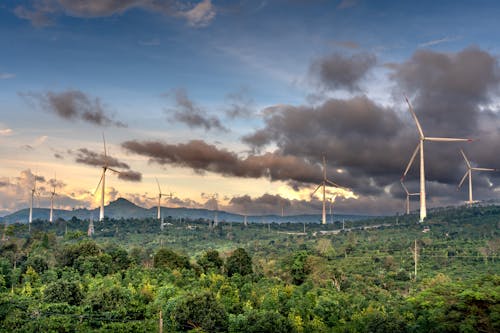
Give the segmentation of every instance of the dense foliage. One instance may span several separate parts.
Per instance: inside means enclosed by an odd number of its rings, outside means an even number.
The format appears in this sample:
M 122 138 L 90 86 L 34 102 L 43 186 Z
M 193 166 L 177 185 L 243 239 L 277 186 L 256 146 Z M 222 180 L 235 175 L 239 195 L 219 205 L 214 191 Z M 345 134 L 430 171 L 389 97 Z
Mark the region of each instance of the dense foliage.
M 29 235 L 27 225 L 14 224 L 8 227 L 0 248 L 0 332 L 156 332 L 161 321 L 165 332 L 188 331 L 205 332 L 500 332 L 500 208 L 493 206 L 441 210 L 432 212 L 427 223 L 431 231 L 423 233 L 423 226 L 415 223 L 416 217 L 412 215 L 346 223 L 346 230 L 340 230 L 342 223 L 324 226 L 316 224 L 307 226 L 307 235 L 300 234 L 304 226 L 296 224 L 252 224 L 247 227 L 222 222 L 212 229 L 206 221 L 170 221 L 161 233 L 157 220 L 109 220 L 95 223 L 96 234 L 91 239 L 85 234 L 88 222 L 75 219 L 67 222 L 60 220 L 53 224 L 43 221 L 34 222 Z M 417 253 L 418 269 L 415 276 L 415 248 Z

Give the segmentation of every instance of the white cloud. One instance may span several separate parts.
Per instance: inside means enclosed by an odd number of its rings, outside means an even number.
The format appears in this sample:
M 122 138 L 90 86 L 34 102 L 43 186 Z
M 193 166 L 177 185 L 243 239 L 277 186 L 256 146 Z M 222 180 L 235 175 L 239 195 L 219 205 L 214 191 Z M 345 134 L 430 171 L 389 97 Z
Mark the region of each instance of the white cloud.
M 0 73 L 0 79 L 10 79 L 15 77 L 17 75 L 10 73 Z
M 428 47 L 433 46 L 444 43 L 451 42 L 455 41 L 460 39 L 460 37 L 456 36 L 452 37 L 446 37 L 439 39 L 429 41 L 422 43 L 417 46 L 422 47 Z
M 180 14 L 187 19 L 189 25 L 195 27 L 203 27 L 208 25 L 215 17 L 216 13 L 215 9 L 210 0 L 204 0 L 191 9 Z
M 0 129 L 0 136 L 8 136 L 13 134 L 13 130 L 9 128 L 5 128 L 7 129 Z

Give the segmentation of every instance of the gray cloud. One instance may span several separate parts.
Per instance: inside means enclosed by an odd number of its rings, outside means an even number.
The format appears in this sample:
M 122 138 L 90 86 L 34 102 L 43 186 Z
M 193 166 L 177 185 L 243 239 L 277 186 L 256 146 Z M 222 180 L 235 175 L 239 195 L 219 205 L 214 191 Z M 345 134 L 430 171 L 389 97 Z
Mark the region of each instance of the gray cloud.
M 128 171 L 123 171 L 118 174 L 118 178 L 123 180 L 136 182 L 140 182 L 142 179 L 142 174 L 138 172 L 130 170 L 126 170 Z
M 77 0 L 31 0 L 31 6 L 18 5 L 14 10 L 14 14 L 20 18 L 28 20 L 36 27 L 43 27 L 53 24 L 56 17 L 62 15 L 66 15 L 76 17 L 89 18 L 104 17 L 122 14 L 131 9 L 139 9 L 161 14 L 166 16 L 180 18 L 185 20 L 189 26 L 196 27 L 202 27 L 206 26 L 212 22 L 216 15 L 216 11 L 215 7 L 210 0 L 202 0 L 197 3 L 185 2 L 177 0 L 89 0 L 85 1 Z
M 479 118 L 484 116 L 480 106 L 491 103 L 491 93 L 499 91 L 500 75 L 497 58 L 487 52 L 474 47 L 470 47 L 458 53 L 442 53 L 425 50 L 416 51 L 411 58 L 402 64 L 394 65 L 391 77 L 397 84 L 402 89 L 412 96 L 414 107 L 420 118 L 427 135 L 437 136 L 450 135 L 467 135 L 476 134 L 479 129 Z M 439 133 L 432 133 L 437 127 L 439 127 Z
M 136 182 L 140 182 L 142 179 L 142 174 L 139 172 L 130 169 L 130 166 L 126 163 L 121 161 L 116 158 L 109 155 L 105 156 L 101 153 L 97 153 L 86 148 L 81 148 L 73 152 L 68 153 L 75 155 L 75 162 L 87 165 L 101 167 L 106 163 L 108 167 L 114 168 L 125 169 L 123 172 L 123 170 L 118 174 L 118 178 L 122 180 Z
M 76 90 L 70 90 L 59 93 L 53 92 L 48 92 L 44 94 L 38 93 L 19 93 L 19 95 L 29 102 L 35 102 L 48 112 L 54 113 L 63 119 L 70 120 L 74 120 L 79 119 L 94 125 L 103 126 L 108 126 L 127 127 L 123 122 L 113 120 L 112 116 L 108 115 L 103 106 L 99 98 L 92 99 L 83 92 Z
M 248 89 L 243 87 L 238 90 L 238 91 L 227 94 L 226 99 L 229 105 L 225 111 L 226 115 L 231 119 L 240 118 L 249 118 L 255 113 L 254 108 L 254 102 L 252 98 L 248 96 Z
M 335 53 L 331 55 L 317 60 L 312 63 L 310 67 L 310 74 L 314 80 L 318 82 L 321 87 L 328 90 L 345 89 L 349 91 L 355 91 L 360 90 L 359 83 L 376 64 L 377 61 L 375 55 L 366 53 L 359 53 L 348 57 L 339 53 Z
M 196 105 L 188 96 L 184 89 L 176 89 L 171 93 L 165 95 L 169 96 L 173 96 L 176 104 L 174 109 L 167 110 L 168 113 L 173 113 L 174 119 L 185 124 L 191 128 L 195 128 L 200 127 L 206 130 L 217 129 L 227 132 L 229 130 L 224 127 L 218 117 L 208 115 L 204 109 Z
M 113 168 L 117 168 L 130 169 L 129 165 L 111 156 L 105 156 L 101 153 L 97 153 L 86 148 L 81 148 L 72 153 L 76 155 L 75 162 L 92 166 L 102 167 L 106 162 L 108 166 Z
M 398 180 L 418 140 L 416 128 L 403 101 L 402 89 L 409 94 L 427 136 L 469 137 L 480 138 L 480 143 L 462 145 L 454 143 L 426 143 L 426 174 L 430 206 L 457 203 L 465 199 L 467 193 L 454 190 L 466 169 L 458 151 L 461 146 L 470 152 L 471 159 L 481 165 L 494 168 L 500 165 L 498 154 L 492 154 L 500 139 L 500 122 L 497 110 L 492 107 L 492 96 L 498 96 L 499 79 L 497 59 L 487 52 L 476 48 L 469 48 L 457 53 L 441 53 L 429 51 L 417 51 L 408 61 L 390 66 L 392 72 L 390 78 L 398 88 L 394 91 L 403 108 L 399 110 L 383 107 L 363 96 L 346 99 L 330 99 L 317 106 L 302 106 L 278 105 L 264 110 L 264 126 L 241 139 L 256 150 L 275 145 L 281 153 L 319 162 L 323 152 L 327 152 L 329 173 L 336 182 L 354 189 L 359 196 L 357 200 L 347 199 L 338 203 L 345 210 L 356 206 L 364 211 L 369 210 L 377 211 L 376 202 L 396 209 L 403 197 Z M 498 174 L 477 173 L 474 179 L 474 194 L 479 199 L 498 198 Z M 414 164 L 407 178 L 409 181 L 418 180 L 418 164 Z M 294 187 L 299 188 L 303 184 L 297 183 Z M 418 182 L 413 185 L 418 189 Z
M 250 155 L 241 159 L 236 153 L 210 145 L 200 140 L 194 140 L 184 144 L 172 144 L 156 141 L 127 141 L 121 144 L 127 151 L 149 157 L 151 161 L 163 165 L 168 164 L 190 168 L 197 172 L 213 172 L 228 176 L 248 178 L 266 178 L 272 181 L 277 180 L 294 180 L 302 182 L 315 182 L 320 178 L 321 172 L 319 166 L 310 163 L 306 160 L 289 155 L 281 155 L 277 153 L 268 153 L 260 155 Z

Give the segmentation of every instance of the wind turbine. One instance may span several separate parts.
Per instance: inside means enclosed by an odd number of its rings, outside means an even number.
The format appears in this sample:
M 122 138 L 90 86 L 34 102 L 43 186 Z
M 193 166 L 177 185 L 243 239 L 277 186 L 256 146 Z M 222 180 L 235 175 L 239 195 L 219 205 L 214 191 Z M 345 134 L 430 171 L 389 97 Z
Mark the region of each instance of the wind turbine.
M 108 161 L 106 148 L 106 144 L 104 135 L 103 133 L 104 154 L 104 164 L 102 167 L 102 175 L 94 193 L 94 195 L 96 194 L 99 188 L 99 185 L 101 185 L 101 197 L 100 212 L 99 221 L 103 221 L 104 219 L 104 214 L 105 184 L 106 172 L 108 169 L 116 173 L 120 174 L 120 172 L 108 166 Z
M 161 220 L 161 199 L 163 195 L 161 191 L 161 188 L 157 178 L 155 178 L 158 186 L 159 191 L 158 198 L 158 203 L 157 216 L 158 220 Z
M 470 163 L 463 150 L 461 148 L 460 151 L 465 161 L 467 166 L 467 170 L 460 182 L 458 186 L 457 190 L 461 187 L 467 177 L 468 177 L 469 183 L 469 199 L 468 203 L 473 205 L 472 186 L 472 171 L 499 171 L 498 169 L 488 168 L 484 168 L 472 167 Z
M 53 192 L 52 190 L 51 195 L 51 204 L 50 211 L 49 222 L 52 223 L 53 221 L 53 208 L 54 198 L 56 195 L 56 188 L 55 184 L 56 178 L 54 178 Z
M 218 225 L 218 193 L 215 193 L 213 196 L 213 198 L 215 201 L 214 221 L 214 227 L 217 227 Z
M 411 104 L 405 95 L 405 99 L 409 107 L 409 110 L 416 124 L 417 129 L 419 133 L 419 142 L 401 179 L 402 181 L 407 173 L 415 158 L 418 151 L 420 152 L 420 222 L 423 222 L 427 215 L 426 206 L 425 174 L 424 151 L 424 141 L 445 142 L 469 142 L 473 139 L 455 138 L 429 137 L 425 136 L 419 121 L 415 113 Z
M 421 194 L 419 193 L 410 193 L 405 185 L 403 181 L 403 179 L 400 180 L 400 181 L 403 188 L 406 194 L 406 213 L 407 215 L 410 214 L 410 196 L 417 196 Z
M 31 225 L 32 221 L 33 213 L 33 209 L 34 197 L 36 193 L 36 175 L 34 175 L 34 182 L 33 187 L 31 190 L 30 206 L 29 215 L 29 226 Z
M 346 188 L 342 187 L 331 181 L 326 177 L 326 162 L 324 154 L 323 157 L 323 180 L 317 187 L 311 195 L 310 194 L 311 198 L 322 186 L 322 224 L 326 224 L 326 186 L 331 185 L 337 188 L 345 189 Z

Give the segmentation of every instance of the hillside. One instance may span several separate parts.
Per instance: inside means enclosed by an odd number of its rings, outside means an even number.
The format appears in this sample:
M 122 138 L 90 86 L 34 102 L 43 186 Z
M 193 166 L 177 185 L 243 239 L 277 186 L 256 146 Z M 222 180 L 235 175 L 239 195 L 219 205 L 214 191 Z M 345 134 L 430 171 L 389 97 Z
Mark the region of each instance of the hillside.
M 165 332 L 187 332 L 196 325 L 196 332 L 477 332 L 499 332 L 498 308 L 500 291 L 500 207 L 496 206 L 433 209 L 425 226 L 416 223 L 417 215 L 378 218 L 346 223 L 344 231 L 338 223 L 324 226 L 317 223 L 307 224 L 305 232 L 299 223 L 241 224 L 222 223 L 212 229 L 206 220 L 169 219 L 162 230 L 156 219 L 111 219 L 94 223 L 96 233 L 90 238 L 86 235 L 89 222 L 77 219 L 58 222 L 34 221 L 29 234 L 27 224 L 10 224 L 0 247 L 0 312 L 0 328 L 10 332 L 61 331 L 104 332 L 134 332 L 157 331 L 161 315 Z
M 139 206 L 123 198 L 119 198 L 109 203 L 105 208 L 105 216 L 111 219 L 126 219 L 133 218 L 137 219 L 148 218 L 153 218 L 157 216 L 157 207 L 145 208 Z M 177 208 L 161 207 L 161 213 L 163 217 L 170 217 L 174 219 L 214 219 L 215 212 L 213 210 L 188 208 Z M 321 220 L 321 214 L 313 214 L 311 215 L 296 215 L 290 216 L 264 215 L 248 216 L 247 221 L 256 223 L 263 222 L 307 222 L 305 223 L 317 222 Z M 85 220 L 92 218 L 95 220 L 99 218 L 99 208 L 90 210 L 86 209 L 64 210 L 54 209 L 54 219 L 70 220 L 74 217 L 78 219 Z M 15 223 L 27 223 L 30 209 L 23 209 L 0 218 L 0 222 Z M 244 218 L 242 215 L 230 213 L 223 211 L 217 211 L 219 221 L 236 222 L 243 222 Z M 50 211 L 48 208 L 33 208 L 33 220 L 48 220 Z M 368 218 L 368 216 L 356 215 L 335 214 L 334 218 L 338 220 L 358 220 Z

